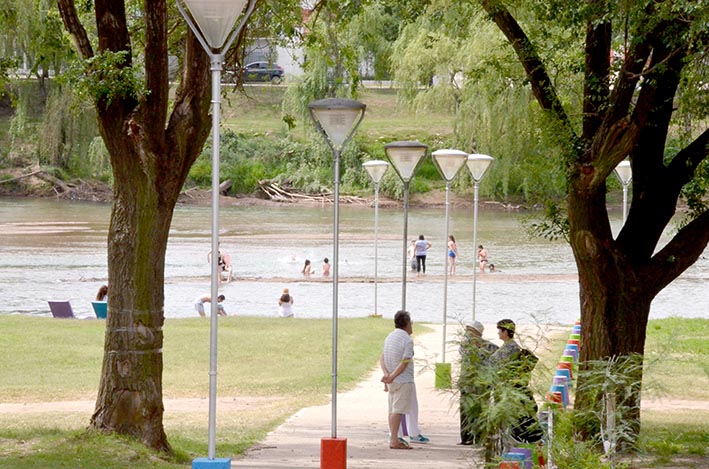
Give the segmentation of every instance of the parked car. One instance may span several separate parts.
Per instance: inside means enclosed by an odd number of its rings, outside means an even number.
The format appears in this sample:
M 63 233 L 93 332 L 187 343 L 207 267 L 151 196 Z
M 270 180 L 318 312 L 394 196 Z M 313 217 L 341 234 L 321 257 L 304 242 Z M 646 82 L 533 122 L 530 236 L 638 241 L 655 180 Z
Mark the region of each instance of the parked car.
M 244 82 L 257 81 L 270 81 L 273 83 L 280 83 L 284 75 L 284 69 L 279 65 L 263 61 L 248 63 L 244 68 Z

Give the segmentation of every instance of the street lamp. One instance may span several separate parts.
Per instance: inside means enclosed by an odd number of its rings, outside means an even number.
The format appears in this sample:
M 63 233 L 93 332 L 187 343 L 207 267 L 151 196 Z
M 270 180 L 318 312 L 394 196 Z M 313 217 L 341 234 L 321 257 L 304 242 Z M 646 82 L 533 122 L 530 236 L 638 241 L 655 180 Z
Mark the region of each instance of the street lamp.
M 198 458 L 193 461 L 193 468 L 210 467 L 228 468 L 231 464 L 230 458 L 221 458 L 215 461 L 216 443 L 216 400 L 218 304 L 217 304 L 219 276 L 218 267 L 219 220 L 220 120 L 221 77 L 224 55 L 243 28 L 255 7 L 256 0 L 177 0 L 178 9 L 210 58 L 212 85 L 212 193 L 211 273 L 210 354 L 209 426 L 208 459 Z M 241 14 L 241 21 L 235 29 L 236 21 Z
M 332 321 L 332 398 L 331 439 L 323 438 L 321 442 L 321 469 L 328 468 L 327 464 L 333 464 L 333 467 L 345 467 L 346 459 L 346 439 L 337 439 L 337 356 L 339 257 L 339 197 L 340 157 L 343 148 L 352 136 L 364 117 L 366 105 L 355 100 L 335 98 L 329 98 L 310 102 L 309 109 L 311 118 L 315 126 L 322 135 L 333 153 L 334 163 L 334 205 L 333 228 L 333 296 Z
M 445 222 L 445 242 L 448 243 L 449 233 L 449 209 L 450 187 L 452 181 L 467 161 L 467 154 L 463 151 L 451 149 L 441 149 L 433 152 L 432 155 L 434 163 L 446 183 Z M 436 363 L 436 378 L 440 378 L 440 383 L 436 381 L 436 387 L 447 387 L 451 380 L 445 378 L 450 376 L 450 364 L 446 364 L 445 358 L 446 340 L 447 314 L 448 272 L 448 250 L 446 246 L 444 249 L 444 285 L 443 308 L 443 327 L 442 342 L 441 363 Z
M 416 141 L 397 141 L 385 145 L 385 153 L 392 164 L 397 174 L 403 182 L 404 190 L 404 218 L 403 251 L 402 290 L 401 310 L 406 310 L 406 281 L 408 265 L 407 266 L 408 224 L 409 184 L 414 175 L 421 163 L 428 149 L 428 146 Z
M 623 188 L 623 222 L 625 223 L 627 216 L 627 201 L 628 187 L 632 180 L 632 171 L 630 161 L 624 160 L 618 164 L 614 170 L 616 175 L 621 183 Z
M 375 213 L 375 229 L 374 252 L 375 275 L 374 294 L 374 316 L 378 315 L 378 293 L 377 289 L 378 285 L 378 210 L 379 184 L 389 167 L 389 163 L 381 160 L 371 160 L 363 164 L 363 166 L 367 171 L 374 185 L 375 193 L 374 203 Z
M 473 236 L 474 261 L 473 278 L 472 314 L 472 320 L 475 321 L 476 317 L 475 311 L 476 301 L 476 276 L 478 267 L 477 252 L 477 231 L 478 209 L 478 202 L 479 184 L 488 168 L 495 159 L 487 155 L 479 154 L 470 154 L 467 159 L 467 166 L 473 179 L 474 185 L 474 213 Z

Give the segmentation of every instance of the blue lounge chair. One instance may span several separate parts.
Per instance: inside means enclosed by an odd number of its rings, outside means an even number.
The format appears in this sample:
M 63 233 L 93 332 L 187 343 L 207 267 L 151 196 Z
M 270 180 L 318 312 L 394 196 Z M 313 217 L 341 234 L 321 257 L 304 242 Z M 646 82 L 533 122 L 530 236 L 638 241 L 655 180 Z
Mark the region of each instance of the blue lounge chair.
M 68 301 L 48 301 L 49 306 L 52 314 L 54 318 L 76 318 L 73 312 L 70 302 Z
M 107 302 L 105 301 L 92 301 L 92 306 L 97 319 L 106 319 L 107 317 Z

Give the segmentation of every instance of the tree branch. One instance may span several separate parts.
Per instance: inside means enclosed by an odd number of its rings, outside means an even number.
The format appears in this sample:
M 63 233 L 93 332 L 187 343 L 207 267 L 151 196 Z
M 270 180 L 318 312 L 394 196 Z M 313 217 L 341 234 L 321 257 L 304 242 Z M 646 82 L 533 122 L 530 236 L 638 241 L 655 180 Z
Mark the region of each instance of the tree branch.
M 652 287 L 655 295 L 673 281 L 695 262 L 704 251 L 709 241 L 709 210 L 705 212 L 681 229 L 664 248 L 653 256 L 646 272 L 648 277 L 653 279 L 646 284 Z
M 96 21 L 99 44 L 99 51 L 104 51 L 108 50 L 113 52 L 124 51 L 128 51 L 126 65 L 130 64 L 132 60 L 130 37 L 128 32 L 124 1 L 106 0 L 95 0 L 95 7 Z
M 696 170 L 700 163 L 706 159 L 709 155 L 709 129 L 707 129 L 690 144 L 684 148 L 676 155 L 668 166 L 669 172 L 673 178 L 683 185 L 692 179 Z
M 82 59 L 87 59 L 93 57 L 94 53 L 89 39 L 85 29 L 79 20 L 75 5 L 73 0 L 57 0 L 59 12 L 65 27 L 72 37 L 75 47 Z
M 552 113 L 556 119 L 560 121 L 571 139 L 576 140 L 576 135 L 548 74 L 535 48 L 516 20 L 500 0 L 481 0 L 482 6 L 506 37 L 514 49 L 524 69 L 532 87 L 535 97 L 542 108 Z
M 603 116 L 609 95 L 610 58 L 612 28 L 610 22 L 598 22 L 598 19 L 603 17 L 607 9 L 607 0 L 588 0 L 588 4 L 594 13 L 587 22 L 585 57 L 584 98 L 583 103 L 583 141 L 590 141 L 603 122 Z
M 194 34 L 188 32 L 185 37 L 185 51 L 183 59 L 183 74 L 175 94 L 173 110 L 170 115 L 166 131 L 166 144 L 170 151 L 169 158 L 174 161 L 170 165 L 171 171 L 177 171 L 186 176 L 191 166 L 199 154 L 209 134 L 211 127 L 209 120 L 210 101 L 209 58 Z M 169 187 L 170 190 L 179 192 L 181 187 Z
M 159 135 L 151 135 L 149 139 L 153 151 L 157 154 L 165 155 L 164 131 L 166 120 L 169 91 L 168 74 L 167 19 L 167 5 L 165 0 L 145 0 L 145 10 L 144 15 L 146 24 L 145 31 L 145 57 L 150 59 L 145 62 L 146 87 L 149 93 L 141 110 L 142 118 L 146 128 L 159 130 Z

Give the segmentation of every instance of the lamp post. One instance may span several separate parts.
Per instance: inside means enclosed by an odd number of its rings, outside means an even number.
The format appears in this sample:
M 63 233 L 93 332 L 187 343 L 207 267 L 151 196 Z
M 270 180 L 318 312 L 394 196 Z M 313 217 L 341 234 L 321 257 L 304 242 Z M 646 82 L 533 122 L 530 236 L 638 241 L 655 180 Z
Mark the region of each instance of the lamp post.
M 467 166 L 473 179 L 474 185 L 474 212 L 473 235 L 474 262 L 473 277 L 472 315 L 472 320 L 475 321 L 476 317 L 476 276 L 478 268 L 477 253 L 477 231 L 478 209 L 478 204 L 479 184 L 485 173 L 490 165 L 495 159 L 487 155 L 479 154 L 470 154 L 467 159 Z
M 428 146 L 416 141 L 397 141 L 385 145 L 385 153 L 392 164 L 397 174 L 403 182 L 404 190 L 404 217 L 403 250 L 402 291 L 401 310 L 406 310 L 406 291 L 407 271 L 408 267 L 406 254 L 407 252 L 409 188 L 410 182 L 421 163 L 428 149 Z
M 450 187 L 452 181 L 467 161 L 467 154 L 463 151 L 451 149 L 441 149 L 433 152 L 432 157 L 435 165 L 446 183 L 445 220 L 445 242 L 448 243 L 449 233 L 449 209 Z M 437 373 L 436 377 L 442 376 L 441 383 L 436 382 L 437 387 L 443 387 L 446 383 L 445 374 L 450 377 L 450 365 L 446 366 L 445 354 L 446 342 L 447 312 L 448 274 L 448 250 L 446 246 L 444 250 L 444 283 L 443 306 L 443 329 L 442 340 L 441 363 L 436 364 Z M 447 384 L 451 384 L 449 379 Z
M 340 158 L 342 150 L 362 121 L 366 107 L 363 103 L 354 100 L 335 98 L 328 98 L 310 102 L 309 109 L 311 118 L 315 126 L 322 135 L 333 153 L 334 163 L 334 203 L 333 226 L 333 296 L 332 319 L 332 396 L 331 439 L 321 439 L 321 469 L 327 468 L 325 459 L 335 467 L 339 467 L 346 462 L 346 439 L 337 439 L 337 354 L 338 308 L 339 256 L 339 196 Z
M 625 223 L 627 216 L 627 201 L 628 187 L 632 180 L 632 170 L 631 165 L 629 160 L 623 160 L 617 165 L 615 169 L 615 173 L 622 185 L 623 189 L 623 222 Z
M 377 289 L 378 285 L 378 210 L 379 184 L 389 167 L 389 163 L 381 160 L 371 160 L 363 164 L 363 166 L 368 173 L 374 185 L 375 193 L 374 203 L 375 213 L 375 229 L 374 252 L 375 275 L 374 294 L 374 316 L 378 315 L 378 293 Z
M 193 467 L 230 467 L 230 459 L 215 460 L 216 444 L 216 400 L 218 304 L 217 304 L 219 276 L 218 268 L 219 218 L 220 125 L 221 76 L 224 55 L 243 28 L 255 7 L 255 0 L 177 0 L 178 9 L 210 58 L 212 86 L 212 192 L 211 265 L 210 351 L 209 424 L 208 461 L 198 458 L 193 463 Z M 234 28 L 236 21 L 241 14 L 241 22 Z

